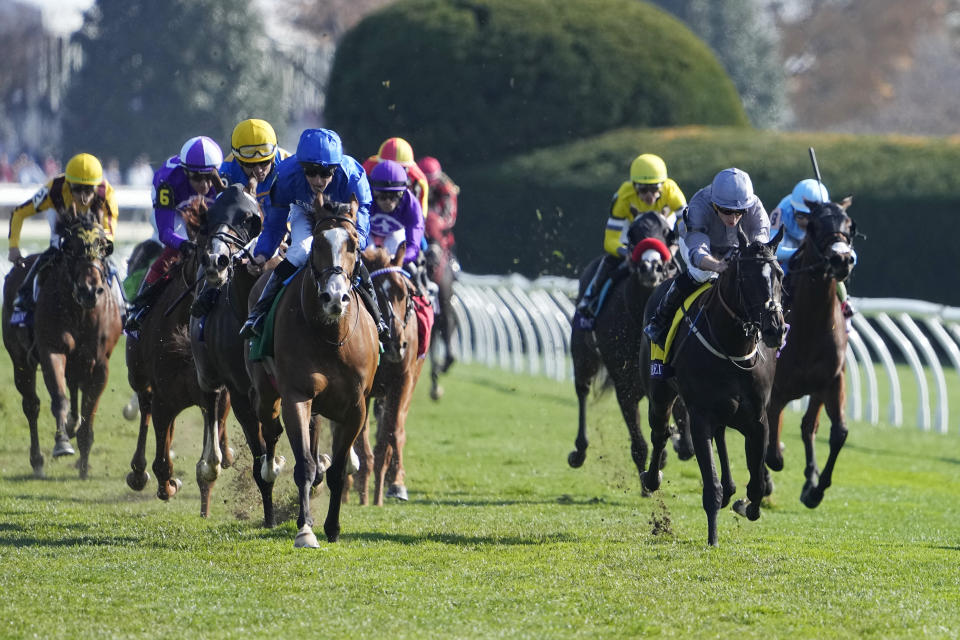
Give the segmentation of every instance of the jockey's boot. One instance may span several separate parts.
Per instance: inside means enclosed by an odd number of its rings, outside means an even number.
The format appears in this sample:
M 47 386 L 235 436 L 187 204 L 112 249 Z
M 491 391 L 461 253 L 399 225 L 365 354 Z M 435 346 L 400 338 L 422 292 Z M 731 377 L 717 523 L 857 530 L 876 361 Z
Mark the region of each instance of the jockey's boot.
M 145 279 L 141 285 L 141 288 L 131 305 L 124 325 L 124 329 L 127 333 L 135 334 L 140 330 L 143 319 L 163 290 L 167 282 L 167 278 L 164 276 L 154 282 L 147 284 Z
M 356 288 L 368 311 L 374 319 L 377 329 L 381 352 L 383 352 L 384 344 L 388 342 L 390 335 L 389 328 L 383 320 L 377 299 L 367 267 L 361 261 L 357 270 L 360 278 L 360 283 Z
M 248 317 L 240 331 L 240 338 L 249 339 L 262 335 L 265 322 L 276 296 L 282 288 L 285 281 L 297 272 L 298 267 L 287 260 L 283 260 L 272 271 L 256 303 L 249 313 Z
M 644 328 L 644 333 L 649 339 L 653 343 L 663 346 L 671 325 L 673 317 L 685 298 L 691 294 L 700 285 L 689 276 L 687 272 L 683 272 L 674 279 L 670 287 L 658 304 L 655 314 Z
M 609 255 L 605 255 L 598 265 L 593 277 L 587 287 L 582 297 L 577 306 L 576 310 L 580 315 L 591 319 L 595 317 L 598 310 L 597 305 L 599 301 L 599 295 L 612 270 L 617 266 L 619 260 Z
M 18 290 L 17 295 L 13 303 L 13 312 L 11 316 L 11 324 L 24 324 L 29 322 L 29 317 L 32 313 L 35 305 L 35 301 L 33 296 L 34 282 L 37 276 L 52 260 L 57 254 L 59 250 L 54 247 L 48 247 L 33 263 L 24 278 Z

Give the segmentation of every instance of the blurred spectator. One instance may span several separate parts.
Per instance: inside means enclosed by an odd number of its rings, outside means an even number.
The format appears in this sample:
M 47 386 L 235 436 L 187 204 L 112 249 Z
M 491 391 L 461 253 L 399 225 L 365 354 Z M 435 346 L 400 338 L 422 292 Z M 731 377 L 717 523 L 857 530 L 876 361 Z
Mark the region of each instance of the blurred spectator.
M 122 184 L 123 181 L 119 164 L 119 160 L 115 157 L 108 159 L 107 164 L 104 168 L 104 176 L 108 182 L 114 185 Z
M 61 166 L 58 160 L 57 160 L 51 155 L 47 153 L 43 163 L 43 170 L 46 179 L 50 179 L 61 173 Z
M 0 182 L 15 182 L 15 173 L 10 163 L 6 152 L 2 152 L 0 155 Z
M 145 155 L 141 155 L 135 160 L 133 165 L 128 168 L 127 173 L 127 184 L 133 186 L 152 186 L 154 173 L 149 164 Z
M 42 184 L 46 181 L 46 176 L 41 168 L 32 157 L 25 153 L 21 153 L 14 164 L 13 168 L 18 182 L 25 185 Z

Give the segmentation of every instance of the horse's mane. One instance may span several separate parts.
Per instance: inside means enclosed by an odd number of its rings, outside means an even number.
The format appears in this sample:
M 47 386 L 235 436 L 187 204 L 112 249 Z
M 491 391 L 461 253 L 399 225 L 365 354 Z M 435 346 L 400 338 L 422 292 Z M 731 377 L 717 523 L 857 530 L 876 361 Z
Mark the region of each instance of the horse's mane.
M 201 195 L 196 195 L 191 197 L 188 201 L 179 207 L 182 218 L 191 236 L 194 236 L 198 233 L 206 226 L 207 218 L 207 206 L 205 197 Z
M 368 269 L 374 270 L 391 266 L 393 258 L 384 247 L 368 246 L 363 252 L 363 258 L 368 265 Z

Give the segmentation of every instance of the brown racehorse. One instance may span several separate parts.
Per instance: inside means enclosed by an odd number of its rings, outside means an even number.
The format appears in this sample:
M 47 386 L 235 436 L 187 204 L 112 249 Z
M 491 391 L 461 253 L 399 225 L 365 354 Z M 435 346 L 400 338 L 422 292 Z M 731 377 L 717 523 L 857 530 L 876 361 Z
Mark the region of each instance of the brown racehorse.
M 413 301 L 413 287 L 402 268 L 406 244 L 402 242 L 392 257 L 384 248 L 368 247 L 362 255 L 367 266 L 374 286 L 377 290 L 382 315 L 390 326 L 390 338 L 376 373 L 371 398 L 376 398 L 374 411 L 377 422 L 376 446 L 371 450 L 369 442 L 369 407 L 362 437 L 358 439 L 360 465 L 357 487 L 361 504 L 366 504 L 369 477 L 372 471 L 375 475 L 374 504 L 382 507 L 388 466 L 393 479 L 385 495 L 403 500 L 407 499 L 402 458 L 406 438 L 405 423 L 414 391 L 424 365 L 424 360 L 418 357 L 418 324 Z
M 157 450 L 152 467 L 158 479 L 158 499 L 167 500 L 175 495 L 182 485 L 181 479 L 173 477 L 173 463 L 170 453 L 173 438 L 175 418 L 187 407 L 199 406 L 203 412 L 215 407 L 218 433 L 209 432 L 214 421 L 205 419 L 204 448 L 197 466 L 197 480 L 201 495 L 200 515 L 209 516 L 211 491 L 222 467 L 231 466 L 233 453 L 227 444 L 226 415 L 229 408 L 229 395 L 224 391 L 211 395 L 200 387 L 191 350 L 188 328 L 198 269 L 197 256 L 190 256 L 174 264 L 167 274 L 168 281 L 144 318 L 138 337 L 128 336 L 126 353 L 129 383 L 137 395 L 140 412 L 139 434 L 126 483 L 134 490 L 142 490 L 148 480 L 145 452 L 147 431 L 152 417 Z M 191 200 L 181 211 L 190 237 L 202 245 L 207 204 L 199 197 Z
M 30 429 L 30 461 L 35 477 L 44 477 L 44 458 L 40 451 L 37 423 L 40 403 L 36 390 L 36 368 L 39 363 L 51 400 L 51 409 L 56 423 L 54 457 L 75 454 L 69 440 L 76 435 L 80 454 L 77 466 L 81 479 L 89 474 L 89 456 L 94 436 L 94 416 L 108 377 L 110 356 L 122 330 L 119 304 L 110 288 L 106 258 L 113 252 L 113 245 L 92 215 L 78 218 L 74 213 L 71 222 L 61 232 L 60 253 L 39 277 L 39 292 L 36 298 L 33 327 L 10 326 L 10 316 L 17 291 L 31 263 L 15 266 L 5 279 L 3 305 L 3 339 L 14 365 L 15 385 L 23 397 L 22 407 Z
M 776 471 L 783 469 L 783 459 L 779 444 L 783 425 L 783 409 L 789 401 L 809 394 L 809 403 L 800 423 L 806 456 L 805 481 L 800 500 L 810 509 L 818 506 L 831 483 L 834 466 L 848 433 L 844 420 L 845 384 L 844 374 L 847 337 L 844 320 L 836 293 L 837 283 L 848 278 L 854 263 L 852 244 L 856 231 L 855 224 L 846 212 L 853 199 L 848 197 L 840 203 L 808 203 L 810 214 L 804 241 L 790 262 L 788 282 L 792 289 L 792 303 L 787 318 L 790 328 L 786 345 L 780 355 L 768 410 L 768 423 L 777 425 L 775 438 L 771 438 L 766 457 L 768 467 Z M 819 411 L 824 406 L 831 423 L 829 457 L 821 475 L 816 462 L 814 440 L 819 424 Z
M 310 493 L 320 473 L 325 473 L 330 491 L 329 507 L 323 529 L 329 542 L 336 542 L 340 533 L 340 508 L 352 446 L 366 421 L 367 401 L 376 371 L 379 348 L 375 324 L 351 283 L 358 259 L 359 235 L 356 226 L 358 205 L 355 200 L 350 204 L 316 204 L 312 246 L 306 267 L 297 273 L 279 295 L 273 326 L 274 356 L 257 362 L 247 361 L 256 396 L 255 404 L 262 425 L 274 425 L 281 414 L 295 460 L 294 478 L 299 494 L 298 532 L 295 538 L 295 547 L 318 547 L 310 505 Z M 316 413 L 329 419 L 332 433 L 332 460 L 329 469 L 319 469 L 311 420 Z M 260 292 L 262 281 L 251 293 L 251 307 Z
M 453 307 L 453 284 L 456 279 L 459 268 L 452 250 L 443 248 L 439 242 L 430 242 L 426 254 L 426 261 L 428 276 L 437 287 L 436 298 L 435 321 L 431 334 L 431 343 L 429 351 L 430 360 L 431 398 L 438 401 L 443 395 L 443 388 L 439 383 L 439 376 L 447 372 L 454 361 L 453 350 L 453 336 L 458 323 Z
M 738 501 L 734 509 L 751 520 L 758 520 L 767 478 L 764 457 L 769 433 L 766 410 L 777 364 L 775 353 L 781 345 L 786 330 L 780 302 L 782 272 L 776 261 L 775 250 L 783 232 L 768 243 L 758 242 L 749 243 L 741 230 L 739 249 L 711 288 L 694 300 L 680 325 L 669 358 L 676 375 L 670 379 L 653 379 L 647 366 L 643 370 L 648 392 L 648 417 L 653 448 L 649 468 L 640 477 L 647 491 L 657 491 L 663 478 L 656 464 L 668 437 L 667 420 L 672 403 L 681 394 L 689 414 L 691 435 L 703 485 L 702 504 L 707 516 L 709 545 L 717 546 L 717 514 L 729 501 L 736 489 L 730 471 L 724 439 L 725 428 L 732 426 L 744 435 L 748 472 L 747 501 Z M 652 317 L 668 283 L 664 283 L 652 294 L 645 311 L 646 319 Z M 717 478 L 713 455 L 714 438 L 717 444 L 722 476 Z M 641 354 L 642 359 L 649 362 L 649 343 L 645 338 Z

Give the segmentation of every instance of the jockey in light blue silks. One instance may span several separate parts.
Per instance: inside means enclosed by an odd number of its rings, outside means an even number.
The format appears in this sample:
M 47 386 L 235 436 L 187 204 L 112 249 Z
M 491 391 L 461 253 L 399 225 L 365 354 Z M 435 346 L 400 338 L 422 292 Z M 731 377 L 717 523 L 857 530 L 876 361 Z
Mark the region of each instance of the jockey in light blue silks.
M 768 215 L 759 199 L 754 193 L 751 179 L 747 173 L 737 168 L 729 168 L 718 172 L 710 185 L 701 189 L 694 195 L 684 213 L 679 253 L 688 267 L 675 278 L 644 331 L 651 342 L 663 346 L 673 317 L 685 298 L 692 294 L 701 284 L 714 279 L 728 267 L 723 258 L 739 246 L 739 230 L 743 231 L 749 242 L 769 242 L 770 224 Z
M 282 285 L 308 261 L 312 243 L 313 203 L 321 192 L 329 202 L 348 203 L 355 198 L 358 203 L 356 226 L 359 238 L 358 252 L 366 248 L 369 229 L 369 211 L 372 200 L 369 182 L 361 165 L 352 157 L 343 153 L 341 140 L 335 132 L 325 129 L 307 129 L 301 134 L 296 153 L 279 164 L 277 176 L 270 193 L 270 204 L 265 214 L 264 226 L 254 251 L 254 262 L 259 266 L 273 256 L 284 237 L 288 220 L 290 225 L 291 243 L 284 258 L 273 271 L 241 331 L 241 337 L 250 338 L 261 334 L 266 315 Z M 358 273 L 361 285 L 357 290 L 375 321 L 382 341 L 389 334 L 389 329 L 382 320 L 367 270 L 358 259 Z
M 788 279 L 790 259 L 801 245 L 806 235 L 806 228 L 809 221 L 810 210 L 804 201 L 825 203 L 830 201 L 828 192 L 824 184 L 814 179 L 804 179 L 797 183 L 791 193 L 784 197 L 770 214 L 771 226 L 771 234 L 776 234 L 782 226 L 785 234 L 777 250 L 777 257 L 784 271 L 784 307 L 789 309 L 792 290 Z M 853 315 L 854 310 L 848 299 L 845 283 L 837 281 L 837 294 L 844 317 L 849 318 Z M 856 263 L 856 254 L 853 250 L 854 265 Z

